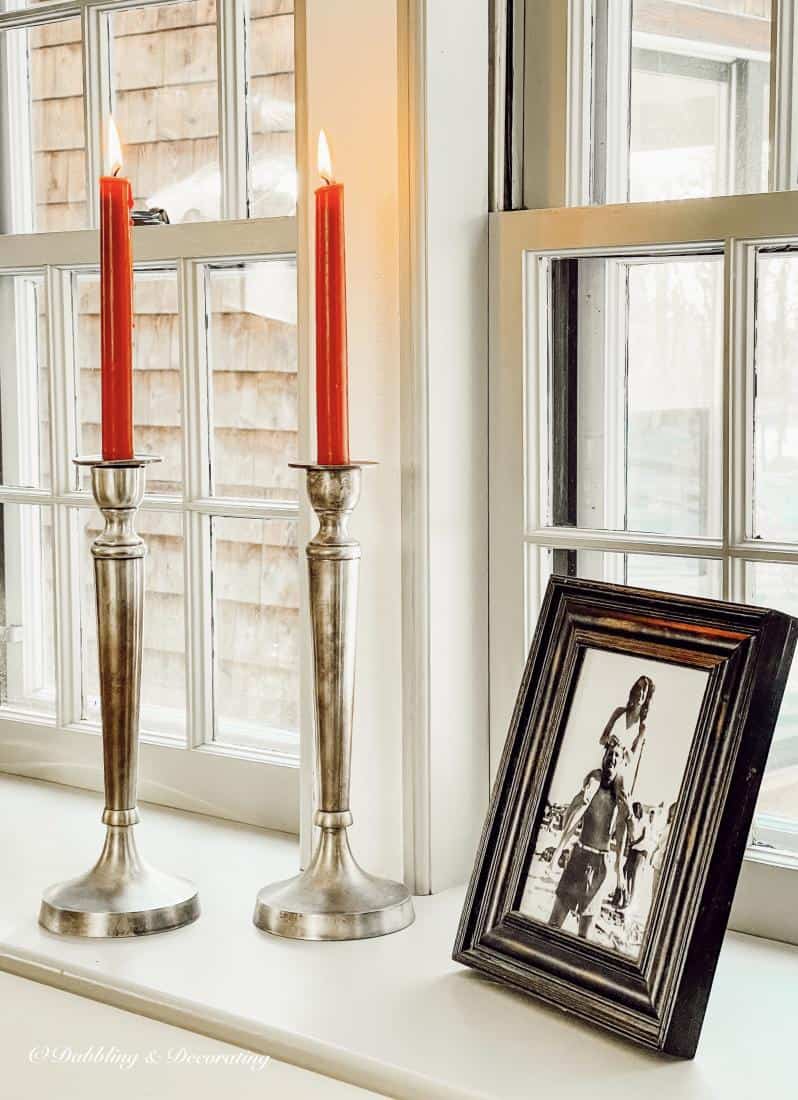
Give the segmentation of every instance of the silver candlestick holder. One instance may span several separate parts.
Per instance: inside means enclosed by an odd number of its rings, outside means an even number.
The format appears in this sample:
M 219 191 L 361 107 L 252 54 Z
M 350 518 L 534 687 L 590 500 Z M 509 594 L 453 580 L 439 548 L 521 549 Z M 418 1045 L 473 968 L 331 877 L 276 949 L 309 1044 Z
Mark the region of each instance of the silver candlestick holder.
M 137 792 L 140 690 L 143 641 L 144 565 L 146 546 L 135 530 L 135 518 L 144 494 L 146 465 L 159 459 L 147 455 L 124 461 L 105 461 L 97 457 L 75 459 L 77 466 L 90 466 L 94 498 L 105 519 L 105 529 L 92 544 L 95 572 L 105 799 L 102 821 L 106 828 L 105 844 L 96 865 L 84 875 L 49 888 L 44 894 L 38 919 L 45 928 L 56 933 L 90 937 L 136 936 L 179 927 L 196 919 L 200 913 L 197 891 L 191 882 L 154 869 L 140 859 L 133 830 L 138 821 Z
M 347 831 L 353 820 L 349 804 L 360 544 L 347 533 L 348 519 L 360 497 L 361 467 L 372 463 L 354 463 L 342 465 L 291 464 L 306 471 L 308 495 L 321 527 L 307 546 L 310 610 L 315 676 L 315 737 L 319 801 L 314 821 L 320 832 L 307 870 L 290 879 L 268 885 L 258 893 L 253 920 L 260 929 L 286 937 L 310 940 L 353 940 L 393 933 L 411 924 L 415 916 L 409 892 L 403 884 L 374 876 L 361 869 L 351 852 Z

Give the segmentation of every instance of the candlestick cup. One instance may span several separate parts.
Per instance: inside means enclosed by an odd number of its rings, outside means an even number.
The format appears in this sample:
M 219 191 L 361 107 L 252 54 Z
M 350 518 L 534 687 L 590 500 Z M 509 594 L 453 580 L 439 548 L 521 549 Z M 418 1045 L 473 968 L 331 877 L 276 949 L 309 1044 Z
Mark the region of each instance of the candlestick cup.
M 347 831 L 353 820 L 349 804 L 354 689 L 358 575 L 361 554 L 360 545 L 347 531 L 348 519 L 359 499 L 362 462 L 338 466 L 295 464 L 306 471 L 309 498 L 321 526 L 306 548 L 315 679 L 315 741 L 319 804 L 314 818 L 319 830 L 312 859 L 306 870 L 293 878 L 264 887 L 258 894 L 253 922 L 263 930 L 291 938 L 313 940 L 352 940 L 389 934 L 408 926 L 415 919 L 412 901 L 405 885 L 369 874 L 358 865 L 351 851 Z
M 133 526 L 144 492 L 146 464 L 159 460 L 146 455 L 129 460 L 105 461 L 98 458 L 76 459 L 78 465 L 90 465 L 94 498 L 105 519 L 105 528 L 92 545 L 95 572 L 105 798 L 102 821 L 106 828 L 104 847 L 94 867 L 79 877 L 48 888 L 42 899 L 39 922 L 51 932 L 88 937 L 135 936 L 175 928 L 195 920 L 199 914 L 198 892 L 191 882 L 152 868 L 139 855 L 133 829 L 138 821 L 137 793 L 140 689 L 143 640 L 144 571 L 145 545 Z

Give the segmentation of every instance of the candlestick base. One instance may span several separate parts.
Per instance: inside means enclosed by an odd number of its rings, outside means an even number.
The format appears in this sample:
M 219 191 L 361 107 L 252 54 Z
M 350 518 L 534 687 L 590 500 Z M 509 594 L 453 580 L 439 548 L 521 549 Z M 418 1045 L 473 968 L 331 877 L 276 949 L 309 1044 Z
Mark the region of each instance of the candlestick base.
M 196 920 L 200 913 L 197 888 L 187 880 L 161 872 L 147 865 L 139 856 L 132 826 L 108 826 L 104 847 L 96 865 L 86 874 L 50 887 L 43 896 L 38 921 L 50 932 L 65 935 L 112 938 L 143 935 L 180 927 Z
M 253 919 L 258 928 L 283 937 L 307 940 L 339 941 L 365 939 L 397 932 L 414 922 L 414 911 L 409 892 L 403 884 L 371 875 L 358 865 L 351 852 L 345 828 L 322 828 L 321 838 L 309 867 L 298 876 L 265 886 L 258 894 Z
M 319 783 L 319 806 L 314 819 L 319 831 L 311 863 L 302 874 L 264 887 L 257 896 L 253 921 L 259 928 L 280 936 L 309 940 L 358 940 L 397 932 L 414 922 L 414 910 L 408 889 L 402 884 L 364 872 L 351 853 L 347 831 L 352 822 L 349 797 L 354 689 L 358 575 L 361 552 L 358 541 L 348 533 L 349 516 L 358 502 L 362 467 L 373 463 L 351 462 L 339 464 L 291 463 L 306 472 L 309 498 L 321 526 L 307 547 L 311 631 L 313 640 L 316 706 L 315 748 Z

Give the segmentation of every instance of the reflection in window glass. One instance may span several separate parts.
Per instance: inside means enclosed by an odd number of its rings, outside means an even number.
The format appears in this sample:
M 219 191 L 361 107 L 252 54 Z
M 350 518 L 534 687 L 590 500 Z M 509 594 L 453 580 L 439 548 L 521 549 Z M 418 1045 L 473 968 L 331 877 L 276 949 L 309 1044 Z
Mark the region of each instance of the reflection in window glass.
M 720 533 L 720 475 L 723 269 L 719 258 L 701 258 L 629 264 L 627 277 L 626 448 L 626 528 L 633 530 L 703 535 Z
M 299 588 L 297 532 L 295 521 L 218 518 L 211 519 L 213 570 L 214 739 L 220 743 L 257 748 L 268 746 L 296 755 L 299 723 Z
M 212 468 L 214 492 L 218 496 L 281 499 L 297 499 L 296 475 L 287 465 L 297 457 L 297 423 L 296 264 L 291 258 L 207 268 L 208 356 L 211 372 Z
M 722 258 L 702 255 L 655 258 L 568 258 L 541 262 L 550 264 L 549 373 L 550 511 L 552 522 L 586 528 L 631 530 L 672 535 L 719 535 L 721 502 Z
M 294 18 L 292 0 L 250 0 L 248 44 L 248 114 L 250 145 L 250 169 L 251 217 L 290 216 L 295 212 L 297 187 L 295 157 Z
M 759 813 L 766 813 L 798 822 L 798 664 L 794 661 L 782 704 L 757 808 Z M 772 563 L 747 563 L 746 568 L 747 597 L 750 603 L 783 611 L 798 617 L 798 566 Z
M 6 148 L 1 153 L 7 166 L 5 202 L 0 203 L 0 232 L 8 233 L 83 228 L 87 222 L 81 18 L 71 18 L 26 29 L 15 29 L 0 33 L 0 66 L 8 83 L 8 104 L 14 112 L 5 131 Z
M 753 530 L 756 537 L 779 540 L 798 539 L 798 494 L 794 491 L 798 480 L 798 292 L 798 252 L 770 253 L 758 252 L 756 266 L 756 328 L 754 429 Z
M 4 337 L 3 357 L 0 361 L 0 480 L 3 484 L 23 487 L 50 488 L 49 409 L 49 371 L 47 333 L 46 290 L 43 276 L 32 275 L 0 276 L 0 323 Z
M 141 727 L 143 731 L 180 737 L 186 732 L 186 669 L 184 621 L 185 589 L 183 520 L 181 514 L 143 509 L 137 515 L 136 528 L 146 543 L 141 709 Z M 96 614 L 96 593 L 91 545 L 104 528 L 103 516 L 94 507 L 78 510 L 80 533 L 79 565 L 80 573 L 82 668 L 82 719 L 100 722 L 100 709 Z
M 2 567 L 0 577 L 0 703 L 15 710 L 50 716 L 55 716 L 53 529 L 51 508 L 24 504 L 6 504 L 0 505 L 0 532 L 2 539 Z
M 166 210 L 172 222 L 212 220 L 220 216 L 221 190 L 218 143 L 217 46 L 216 0 L 186 0 L 178 3 L 127 9 L 108 15 L 111 44 L 113 111 L 123 144 L 124 172 L 131 179 L 136 207 L 158 206 Z
M 149 466 L 147 472 L 147 493 L 179 493 L 182 488 L 182 383 L 180 357 L 177 277 L 174 271 L 137 271 L 134 280 L 133 390 L 134 408 L 134 444 L 137 453 L 159 455 L 163 461 Z M 75 275 L 73 283 L 74 337 L 78 398 L 78 409 L 81 455 L 97 454 L 101 451 L 100 308 L 100 288 L 97 273 Z M 90 488 L 90 472 L 84 468 L 81 476 L 84 488 Z
M 670 0 L 633 0 L 629 176 L 629 200 L 642 201 L 761 191 L 767 190 L 771 0 L 716 0 L 700 3 L 675 3 Z

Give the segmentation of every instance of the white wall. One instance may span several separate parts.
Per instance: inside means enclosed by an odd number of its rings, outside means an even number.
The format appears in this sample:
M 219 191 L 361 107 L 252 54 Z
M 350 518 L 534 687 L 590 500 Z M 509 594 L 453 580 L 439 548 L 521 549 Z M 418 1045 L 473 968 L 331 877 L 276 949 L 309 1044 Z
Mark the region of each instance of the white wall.
M 427 211 L 430 597 L 430 778 L 432 809 L 430 829 L 431 891 L 442 889 L 469 877 L 489 795 L 488 665 L 487 326 L 488 289 L 488 5 L 482 0 L 427 0 Z
M 365 475 L 365 492 L 352 526 L 363 546 L 352 797 L 354 851 L 371 870 L 404 877 L 418 893 L 442 889 L 469 876 L 488 797 L 487 538 L 487 376 L 488 6 L 483 0 L 307 0 L 307 140 L 312 157 L 320 125 L 331 140 L 335 172 L 346 187 L 352 457 L 377 459 L 381 466 Z
M 400 108 L 404 150 L 400 166 L 407 195 L 403 253 L 403 438 L 405 582 L 405 681 L 406 871 L 418 892 L 438 891 L 468 877 L 488 795 L 487 471 L 488 6 L 481 0 L 404 0 L 408 21 L 399 64 L 407 82 Z
M 353 755 L 352 809 L 355 820 L 351 833 L 355 855 L 370 871 L 402 877 L 401 514 L 399 379 L 399 201 L 397 71 L 397 14 L 395 0 L 307 0 L 307 59 L 308 145 L 314 161 L 318 129 L 323 126 L 330 140 L 336 177 L 345 184 L 352 458 L 378 460 L 379 466 L 364 473 L 362 498 L 350 528 L 362 545 L 358 654 Z M 312 187 L 316 186 L 315 167 L 308 176 Z

